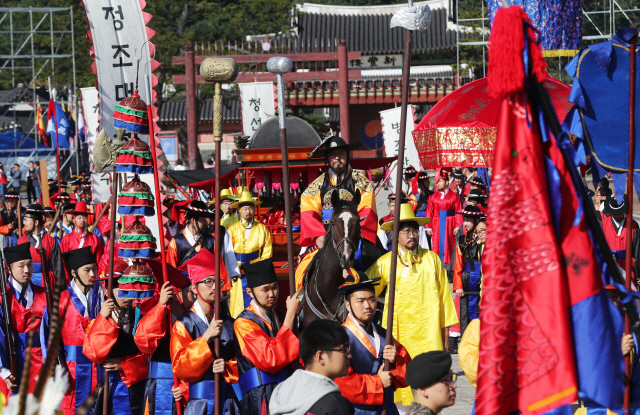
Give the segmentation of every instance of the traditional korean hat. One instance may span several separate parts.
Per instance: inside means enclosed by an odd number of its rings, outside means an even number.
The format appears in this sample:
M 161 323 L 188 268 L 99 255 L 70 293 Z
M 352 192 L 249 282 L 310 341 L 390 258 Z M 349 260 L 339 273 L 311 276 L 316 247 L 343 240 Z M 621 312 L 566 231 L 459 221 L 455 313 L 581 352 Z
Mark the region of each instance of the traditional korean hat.
M 191 285 L 191 282 L 187 276 L 182 272 L 174 267 L 170 264 L 166 264 L 167 271 L 167 275 L 163 278 L 158 278 L 158 276 L 163 276 L 162 263 L 157 259 L 155 260 L 149 260 L 146 264 L 152 271 L 159 285 L 161 280 L 169 283 L 178 290 L 181 290 Z
M 326 157 L 330 151 L 340 149 L 342 149 L 348 152 L 354 149 L 361 147 L 363 145 L 360 143 L 348 143 L 342 138 L 338 136 L 332 134 L 324 139 L 309 155 L 309 159 L 321 159 Z
M 479 218 L 486 217 L 485 213 L 478 207 L 476 206 L 469 205 L 465 206 L 461 212 L 456 212 L 457 215 L 462 215 L 466 217 L 471 217 L 476 219 Z
M 86 202 L 82 201 L 75 202 L 75 206 L 73 212 L 69 212 L 74 214 L 75 215 L 80 214 L 87 215 L 91 212 L 88 211 Z
M 150 188 L 147 184 L 141 181 L 137 174 L 133 179 L 124 186 L 121 192 L 118 196 L 118 213 L 121 215 L 133 215 L 154 216 L 155 214 L 154 201 L 155 200 Z
M 66 192 L 58 192 L 50 197 L 50 200 L 54 202 L 61 201 L 63 202 L 71 200 L 71 199 L 68 193 Z
M 221 190 L 220 195 L 220 199 L 221 201 L 228 200 L 236 201 L 240 198 L 239 197 L 233 194 L 229 188 L 226 188 Z M 212 204 L 215 203 L 215 197 L 210 203 Z
M 61 253 L 62 254 L 66 268 L 70 278 L 71 276 L 71 270 L 76 270 L 85 265 L 92 264 L 97 264 L 97 261 L 94 255 L 91 251 L 91 246 L 86 246 L 81 248 Z
M 46 206 L 45 208 L 44 206 L 43 213 L 46 214 L 50 214 L 55 215 L 56 211 L 52 208 L 50 206 Z
M 4 252 L 7 264 L 10 265 L 16 262 L 24 260 L 30 260 L 32 259 L 30 251 L 30 242 L 26 242 L 21 244 L 10 247 L 4 248 Z
M 445 169 L 440 169 L 437 173 L 435 179 L 436 184 L 439 180 L 443 179 L 447 181 L 449 180 L 448 173 L 449 172 Z
M 79 185 L 81 184 L 83 180 L 82 176 L 73 176 L 71 180 L 69 181 L 69 185 Z
M 429 179 L 429 178 L 428 174 L 426 170 L 423 170 L 418 173 L 418 181 L 424 180 L 425 179 Z
M 119 249 L 118 256 L 122 258 L 127 258 L 150 259 L 156 257 L 156 239 L 149 228 L 143 224 L 137 219 L 125 229 L 119 241 Z
M 118 296 L 124 298 L 131 298 L 140 300 L 148 298 L 153 296 L 155 292 L 156 282 L 152 271 L 144 264 L 136 261 L 132 265 L 125 269 L 119 279 L 119 291 Z
M 239 208 L 241 205 L 250 203 L 256 206 L 260 205 L 262 202 L 254 199 L 249 191 L 244 191 L 240 196 L 237 202 L 234 203 L 230 206 L 235 209 Z
M 148 135 L 149 133 L 149 123 L 146 104 L 140 97 L 136 88 L 133 95 L 122 100 L 116 107 L 113 115 L 114 119 L 114 126 L 117 128 L 121 128 L 133 133 Z
M 453 177 L 459 179 L 463 179 L 465 178 L 463 172 L 462 174 L 462 170 L 454 170 L 453 173 Z
M 252 289 L 260 286 L 277 282 L 277 277 L 273 263 L 273 257 L 250 264 L 243 264 L 242 267 L 245 272 L 247 283 L 247 287 Z
M 405 178 L 409 178 L 410 179 L 416 176 L 417 172 L 415 168 L 413 166 L 409 166 L 404 169 L 404 174 Z
M 402 190 L 401 199 L 401 203 L 409 203 L 409 200 L 405 192 L 403 191 Z M 388 197 L 388 200 L 395 200 L 396 198 L 396 194 L 394 193 L 390 193 Z
M 189 200 L 191 201 L 180 202 L 176 203 L 173 207 L 175 220 L 177 220 L 178 212 L 180 210 L 184 210 L 187 214 L 188 219 L 192 218 L 196 218 L 203 217 L 211 219 L 215 219 L 215 213 L 210 211 L 208 207 L 204 202 L 197 200 Z
M 5 192 L 4 197 L 6 199 L 20 199 L 20 195 L 16 192 L 14 191 L 10 191 L 6 193 Z
M 469 182 L 472 186 L 476 186 L 481 188 L 482 189 L 486 189 L 486 186 L 480 177 L 475 177 L 471 179 L 470 178 Z
M 44 210 L 40 204 L 29 204 L 26 209 L 25 214 L 24 216 L 39 220 L 44 221 Z
M 201 249 L 195 256 L 188 260 L 185 264 L 188 272 L 188 276 L 192 284 L 197 284 L 205 279 L 209 277 L 215 276 L 215 269 L 214 265 L 215 261 L 215 256 L 209 251 L 205 249 Z M 222 260 L 220 266 L 220 276 L 222 291 L 227 291 L 231 289 L 227 272 Z
M 467 199 L 473 200 L 482 201 L 486 200 L 488 197 L 486 194 L 482 193 L 482 189 L 470 189 L 468 196 L 467 194 Z
M 400 207 L 400 222 L 417 222 L 419 226 L 423 226 L 431 221 L 431 219 L 423 217 L 416 217 L 414 213 L 413 209 L 411 205 L 407 203 L 403 203 Z M 385 231 L 393 231 L 393 226 L 394 220 L 391 220 L 381 225 L 381 229 Z
M 153 173 L 153 164 L 151 152 L 149 146 L 135 136 L 133 138 L 124 144 L 118 152 L 118 155 L 116 161 L 116 172 L 130 172 L 140 174 L 146 174 Z
M 355 278 L 342 284 L 336 291 L 337 294 L 343 294 L 347 295 L 357 290 L 364 289 L 371 290 L 375 290 L 374 286 L 375 287 L 381 279 L 380 277 L 372 279 L 369 279 L 367 275 L 363 272 L 352 269 L 348 271 L 357 273 L 357 278 Z
M 72 213 L 72 212 L 75 208 L 75 203 L 66 203 L 62 205 L 62 212 L 65 213 Z
M 610 196 L 605 200 L 603 212 L 606 216 L 618 215 L 623 214 L 627 212 L 627 195 L 624 196 L 622 203 L 618 204 L 617 200 L 614 196 Z

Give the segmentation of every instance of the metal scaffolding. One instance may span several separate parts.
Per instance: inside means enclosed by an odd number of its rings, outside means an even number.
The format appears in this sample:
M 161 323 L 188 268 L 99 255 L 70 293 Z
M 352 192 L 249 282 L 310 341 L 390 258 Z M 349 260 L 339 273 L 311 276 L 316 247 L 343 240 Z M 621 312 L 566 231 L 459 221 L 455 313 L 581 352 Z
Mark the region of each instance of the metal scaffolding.
M 47 87 L 49 91 L 56 85 L 56 70 L 64 72 L 65 84 L 59 87 L 68 89 L 69 93 L 56 95 L 67 98 L 55 101 L 62 105 L 73 106 L 76 121 L 78 108 L 76 89 L 75 46 L 73 12 L 73 7 L 37 7 L 11 8 L 1 7 L 0 12 L 0 83 L 3 95 L 0 99 L 0 118 L 3 122 L 11 120 L 8 130 L 12 128 L 15 133 L 18 128 L 17 113 L 19 108 L 29 104 L 31 109 L 24 128 L 32 124 L 28 131 L 22 131 L 24 135 L 35 139 L 35 148 L 29 156 L 38 155 L 38 104 L 42 109 L 42 117 L 46 116 L 48 102 L 39 102 L 36 89 L 44 84 L 48 76 L 51 80 Z M 62 171 L 76 153 L 76 169 L 79 170 L 78 151 L 77 147 L 68 156 L 64 164 L 60 166 Z M 22 144 L 16 138 L 13 150 L 2 150 L 13 154 L 16 159 Z
M 594 43 L 611 39 L 618 29 L 622 27 L 633 26 L 637 27 L 640 23 L 640 3 L 636 0 L 605 0 L 591 2 L 591 7 L 583 0 L 582 4 L 583 18 L 583 27 L 582 48 Z M 459 28 L 456 32 L 457 39 L 456 56 L 458 79 L 460 79 L 460 69 L 477 63 L 480 52 L 476 49 L 481 48 L 482 77 L 486 76 L 487 66 L 487 52 L 489 33 L 489 19 L 486 0 L 482 0 L 478 3 L 474 2 L 474 8 L 464 10 L 464 17 L 460 12 L 460 0 L 456 0 L 455 17 Z M 564 72 L 564 66 L 573 57 L 569 56 L 547 57 L 546 59 L 553 76 L 569 83 L 568 75 Z M 461 55 L 461 48 L 471 48 L 470 60 Z M 460 39 L 460 31 L 467 33 L 464 38 Z

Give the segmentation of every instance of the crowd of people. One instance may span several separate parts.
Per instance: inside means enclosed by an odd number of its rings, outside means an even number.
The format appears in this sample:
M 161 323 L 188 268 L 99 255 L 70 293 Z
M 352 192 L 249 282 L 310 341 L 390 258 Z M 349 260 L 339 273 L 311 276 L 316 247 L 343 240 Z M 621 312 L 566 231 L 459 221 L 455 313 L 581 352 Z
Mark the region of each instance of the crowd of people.
M 296 260 L 296 292 L 287 296 L 284 310 L 277 309 L 280 287 L 273 261 L 274 249 L 270 224 L 284 222 L 283 206 L 279 204 L 262 217 L 256 216 L 256 207 L 262 203 L 249 190 L 223 189 L 220 194 L 221 222 L 216 224 L 214 202 L 165 198 L 169 222 L 166 230 L 173 236 L 166 250 L 167 274 L 163 275 L 158 260 L 149 260 L 149 267 L 134 268 L 129 258 L 120 256 L 120 244 L 145 240 L 150 231 L 142 224 L 122 239 L 130 217 L 123 216 L 114 236 L 110 230 L 112 215 L 108 206 L 91 204 L 91 188 L 84 177 L 75 177 L 60 189 L 52 181 L 50 206 L 43 206 L 40 195 L 19 210 L 22 200 L 19 188 L 4 193 L 0 227 L 7 266 L 7 296 L 14 334 L 0 326 L 0 390 L 7 396 L 26 386 L 32 389 L 37 379 L 22 380 L 28 332 L 36 332 L 31 349 L 31 373 L 36 373 L 45 356 L 49 329 L 47 287 L 60 287 L 59 306 L 66 314 L 62 324 L 62 354 L 72 381 L 61 408 L 66 415 L 78 412 L 95 390 L 101 391 L 89 411 L 101 414 L 105 398 L 109 414 L 172 414 L 180 404 L 189 415 L 214 413 L 215 378 L 218 374 L 220 411 L 226 414 L 379 414 L 386 397 L 388 414 L 436 414 L 456 401 L 456 376 L 452 371 L 451 353 L 460 353 L 460 363 L 473 386 L 476 378 L 482 279 L 482 255 L 485 243 L 490 188 L 475 168 L 429 173 L 408 168 L 404 173 L 408 188 L 389 195 L 389 214 L 378 219 L 373 183 L 349 164 L 351 145 L 336 136 L 324 141 L 315 154 L 325 158 L 327 170 L 308 185 L 293 208 L 294 225 L 299 229 L 301 250 Z M 309 270 L 316 268 L 324 248 L 333 248 L 346 258 L 341 283 L 333 290 L 344 313 L 326 306 L 319 312 L 306 296 Z M 606 238 L 617 255 L 625 250 L 625 201 L 618 205 L 605 179 L 599 183 L 595 193 Z M 140 302 L 118 288 L 132 276 L 158 282 L 153 296 Z M 393 316 L 392 343 L 387 344 L 387 319 L 389 296 L 392 262 L 396 263 L 395 306 Z M 220 284 L 216 287 L 214 250 L 216 229 L 222 234 Z M 392 258 L 393 231 L 396 198 L 400 198 L 398 256 Z M 302 327 L 300 313 L 306 300 L 320 318 Z M 13 337 L 18 351 L 18 365 L 12 365 L 4 339 Z M 347 227 L 356 225 L 361 241 L 350 246 Z M 342 226 L 346 236 L 336 243 L 328 229 Z M 113 296 L 106 296 L 110 264 L 113 268 Z M 115 257 L 107 255 L 110 238 L 115 238 Z M 217 290 L 223 295 L 219 311 L 213 308 Z M 110 386 L 107 397 L 102 392 L 106 374 Z M 639 243 L 636 231 L 633 242 L 636 255 Z M 35 163 L 31 182 L 39 173 Z

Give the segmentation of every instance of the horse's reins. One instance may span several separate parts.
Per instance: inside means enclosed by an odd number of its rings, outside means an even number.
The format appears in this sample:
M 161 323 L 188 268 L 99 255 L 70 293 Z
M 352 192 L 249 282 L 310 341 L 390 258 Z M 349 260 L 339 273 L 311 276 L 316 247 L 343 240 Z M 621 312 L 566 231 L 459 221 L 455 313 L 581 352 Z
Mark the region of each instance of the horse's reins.
M 324 255 L 325 250 L 323 249 L 322 255 L 319 259 L 315 272 L 314 279 L 314 289 L 323 306 L 333 321 L 338 321 L 337 317 L 343 310 L 344 306 L 344 302 L 341 301 L 335 313 L 334 314 L 319 292 L 317 283 L 319 270 L 319 264 Z M 326 233 L 325 238 L 329 237 L 333 243 L 334 251 L 339 255 L 339 247 L 341 243 L 349 243 L 355 251 L 357 249 L 354 242 L 346 236 L 341 239 L 337 242 L 332 238 L 332 229 L 334 225 L 333 221 L 329 221 L 329 228 Z M 308 280 L 305 283 L 305 297 L 310 308 L 315 315 L 322 319 L 327 319 L 327 317 L 314 306 L 310 300 L 307 292 Z

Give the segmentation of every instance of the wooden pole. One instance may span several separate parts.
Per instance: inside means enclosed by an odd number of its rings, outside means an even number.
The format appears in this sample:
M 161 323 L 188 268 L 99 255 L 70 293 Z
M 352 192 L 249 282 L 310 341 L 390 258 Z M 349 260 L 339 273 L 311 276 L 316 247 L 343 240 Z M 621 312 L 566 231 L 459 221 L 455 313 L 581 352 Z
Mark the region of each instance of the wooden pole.
M 289 281 L 289 296 L 293 296 L 296 292 L 295 285 L 295 272 L 293 246 L 292 221 L 291 191 L 288 157 L 288 150 L 286 124 L 286 114 L 285 87 L 283 79 L 283 74 L 290 72 L 293 67 L 293 63 L 289 58 L 283 57 L 272 57 L 267 63 L 267 68 L 269 72 L 276 74 L 277 78 L 277 91 L 281 152 L 283 172 L 282 180 L 285 215 L 286 220 L 287 252 Z
M 398 151 L 398 157 L 396 167 L 396 192 L 394 216 L 393 229 L 392 258 L 389 278 L 388 295 L 389 301 L 386 306 L 388 311 L 386 333 L 386 344 L 393 344 L 393 320 L 395 297 L 396 276 L 398 252 L 398 245 L 400 225 L 400 207 L 402 198 L 398 196 L 402 190 L 405 141 L 409 86 L 409 82 L 411 58 L 412 31 L 407 29 L 406 33 L 402 79 L 400 133 Z M 383 400 L 383 404 L 381 415 L 387 415 L 388 397 L 390 389 L 385 389 Z M 384 371 L 390 371 L 390 362 L 384 359 Z M 409 7 L 412 7 L 413 1 L 409 0 Z
M 21 200 L 20 191 L 18 191 L 18 197 L 17 210 L 17 214 L 18 230 L 17 228 L 18 237 L 22 237 L 22 224 L 21 205 Z
M 348 143 L 350 143 L 349 107 L 349 103 L 350 89 L 348 83 L 348 52 L 346 42 L 346 40 L 340 39 L 338 47 L 338 78 L 339 100 L 340 128 L 340 136 Z
M 58 136 L 58 117 L 55 105 L 55 101 L 54 101 L 54 106 L 52 110 L 54 117 L 53 121 L 54 125 L 56 142 L 56 159 L 57 175 L 58 191 L 61 191 L 61 181 L 60 162 L 60 158 Z M 49 83 L 49 87 L 50 99 L 54 100 L 52 94 L 51 77 L 48 78 Z
M 186 82 L 187 130 L 187 138 L 188 168 L 192 170 L 197 168 L 197 134 L 198 125 L 197 124 L 196 86 L 195 75 L 195 60 L 193 48 L 191 42 L 187 42 L 185 46 L 185 68 Z
M 40 186 L 42 197 L 43 207 L 49 206 L 50 200 L 48 179 L 47 162 L 45 158 L 40 161 Z
M 629 151 L 627 181 L 627 208 L 625 225 L 626 231 L 626 248 L 625 271 L 626 275 L 625 284 L 628 292 L 631 292 L 631 281 L 633 273 L 633 255 L 632 248 L 633 232 L 632 227 L 633 219 L 633 176 L 634 162 L 635 140 L 635 99 L 636 61 L 635 56 L 637 37 L 637 31 L 630 43 L 630 89 L 629 94 L 630 98 L 629 117 Z M 630 382 L 625 386 L 624 403 L 624 410 L 628 413 L 630 406 Z M 630 353 L 625 358 L 625 366 L 627 378 L 631 380 L 631 368 Z M 628 316 L 625 316 L 625 334 L 631 334 L 631 324 Z

